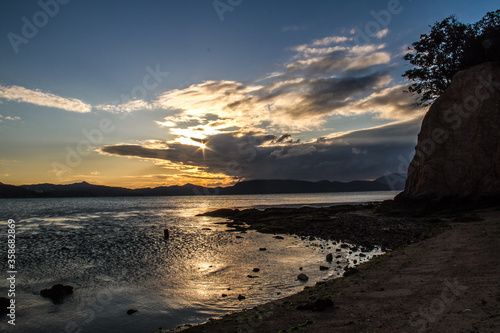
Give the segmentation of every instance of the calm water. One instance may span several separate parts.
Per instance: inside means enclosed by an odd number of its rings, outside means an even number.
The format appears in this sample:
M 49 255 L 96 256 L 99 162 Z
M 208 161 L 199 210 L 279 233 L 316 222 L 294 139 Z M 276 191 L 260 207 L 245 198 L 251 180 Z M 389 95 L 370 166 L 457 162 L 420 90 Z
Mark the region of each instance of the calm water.
M 16 219 L 17 274 L 16 287 L 16 326 L 7 325 L 5 317 L 0 323 L 0 331 L 7 329 L 14 332 L 153 332 L 159 328 L 173 328 L 182 323 L 198 323 L 231 311 L 249 307 L 294 293 L 319 280 L 340 275 L 334 264 L 329 271 L 319 271 L 319 265 L 326 265 L 325 256 L 341 245 L 317 240 L 302 240 L 296 237 L 283 235 L 283 241 L 252 231 L 245 233 L 228 232 L 221 219 L 194 216 L 198 213 L 224 207 L 241 208 L 248 207 L 320 205 L 376 201 L 393 198 L 397 192 L 365 192 L 353 193 L 270 195 L 115 198 L 23 199 L 1 199 L 0 236 L 2 247 L 6 245 L 7 219 Z M 74 285 L 74 293 L 58 306 L 39 296 L 40 290 L 58 283 Z M 6 249 L 1 249 L 0 295 L 7 296 Z M 359 258 L 342 251 L 342 266 Z M 307 283 L 298 281 L 299 267 L 311 278 Z M 170 230 L 171 237 L 167 242 L 161 238 L 166 227 Z M 125 314 L 130 307 L 140 311 L 132 315 Z M 246 300 L 237 300 L 239 294 L 246 295 Z M 253 273 L 252 268 L 261 268 L 258 273 Z M 259 276 L 249 279 L 248 274 Z M 258 251 L 263 246 L 268 251 Z

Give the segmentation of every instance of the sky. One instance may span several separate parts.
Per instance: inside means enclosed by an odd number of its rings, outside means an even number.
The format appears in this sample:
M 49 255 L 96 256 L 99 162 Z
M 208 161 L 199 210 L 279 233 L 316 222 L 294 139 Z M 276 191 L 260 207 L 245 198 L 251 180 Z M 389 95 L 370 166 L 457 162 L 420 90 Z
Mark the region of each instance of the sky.
M 100 1 L 56 0 L 22 1 L 4 0 L 0 4 L 0 182 L 16 185 L 43 183 L 64 184 L 85 181 L 95 184 L 133 188 L 194 184 L 208 186 L 227 186 L 243 180 L 266 179 L 339 180 L 372 179 L 395 172 L 405 172 L 411 158 L 425 109 L 415 106 L 415 96 L 404 92 L 408 84 L 402 74 L 411 67 L 402 58 L 408 48 L 435 23 L 453 14 L 466 23 L 473 23 L 499 7 L 497 1 L 413 1 L 409 0 L 335 1 L 194 0 Z

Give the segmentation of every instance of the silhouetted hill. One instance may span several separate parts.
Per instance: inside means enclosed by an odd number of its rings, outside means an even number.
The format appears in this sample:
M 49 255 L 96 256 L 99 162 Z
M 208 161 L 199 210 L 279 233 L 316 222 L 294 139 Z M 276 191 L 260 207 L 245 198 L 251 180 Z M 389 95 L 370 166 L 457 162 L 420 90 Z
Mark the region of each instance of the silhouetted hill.
M 0 198 L 26 198 L 33 197 L 33 192 L 25 189 L 19 186 L 9 185 L 5 185 L 7 184 L 0 183 Z
M 84 182 L 65 185 L 43 184 L 16 186 L 0 183 L 0 198 L 33 198 L 56 197 L 106 197 L 129 196 L 182 196 L 206 194 L 232 195 L 245 194 L 271 194 L 304 193 L 348 192 L 367 191 L 380 191 L 403 190 L 405 176 L 397 174 L 379 178 L 373 181 L 353 181 L 349 182 L 327 181 L 314 182 L 297 180 L 257 180 L 243 181 L 229 187 L 207 188 L 190 184 L 186 184 L 182 186 L 165 186 L 153 188 L 130 189 L 119 187 L 113 187 L 98 185 L 94 185 Z M 395 185 L 391 179 L 404 180 Z
M 113 187 L 98 185 L 93 185 L 85 182 L 66 185 L 43 184 L 33 185 L 25 185 L 21 187 L 27 190 L 34 192 L 41 197 L 85 197 L 108 196 L 129 196 L 136 195 L 132 189 L 117 187 Z

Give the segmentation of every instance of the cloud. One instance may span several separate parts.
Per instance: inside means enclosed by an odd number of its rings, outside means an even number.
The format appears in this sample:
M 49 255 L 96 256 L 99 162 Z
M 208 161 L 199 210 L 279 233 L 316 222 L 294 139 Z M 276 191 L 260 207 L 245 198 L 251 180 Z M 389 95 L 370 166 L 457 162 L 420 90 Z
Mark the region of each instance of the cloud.
M 352 153 L 356 155 L 363 154 L 367 154 L 368 152 L 369 151 L 365 149 L 361 149 L 363 150 L 354 147 L 354 148 L 351 149 Z
M 416 136 L 420 130 L 420 127 L 423 116 L 422 114 L 413 116 L 413 119 L 395 122 L 364 129 L 337 133 L 333 133 L 322 138 L 320 141 L 330 141 L 343 142 L 344 144 L 357 146 L 358 145 L 364 145 L 368 142 L 375 144 L 388 145 L 395 142 L 402 143 L 407 143 L 409 142 L 416 143 Z
M 413 106 L 412 96 L 403 94 L 404 85 L 391 86 L 392 78 L 390 74 L 391 56 L 385 49 L 386 44 L 352 45 L 345 44 L 353 37 L 337 36 L 328 36 L 302 45 L 291 48 L 292 54 L 287 62 L 282 64 L 282 68 L 248 83 L 229 80 L 216 81 L 212 80 L 193 84 L 187 87 L 167 91 L 150 101 L 135 100 L 119 105 L 99 105 L 94 108 L 114 112 L 131 112 L 139 110 L 161 109 L 168 110 L 172 113 L 162 120 L 157 120 L 156 124 L 168 129 L 169 133 L 179 138 L 192 138 L 202 140 L 221 134 L 237 133 L 243 130 L 247 132 L 257 132 L 261 131 L 278 136 L 285 132 L 292 133 L 320 130 L 330 117 L 369 114 L 381 119 L 395 120 L 412 119 L 416 112 Z M 386 35 L 389 31 L 385 29 L 380 35 Z
M 356 101 L 351 107 L 352 109 L 365 110 L 372 110 L 378 114 L 378 118 L 385 119 L 408 119 L 416 116 L 419 117 L 428 110 L 426 108 L 416 105 L 414 96 L 408 93 L 405 93 L 408 87 L 407 85 L 399 85 L 378 91 L 363 99 Z
M 101 154 L 132 157 L 147 160 L 179 177 L 213 179 L 220 183 L 229 183 L 239 179 L 282 178 L 318 180 L 325 179 L 347 180 L 378 177 L 388 172 L 396 172 L 403 156 L 407 157 L 413 151 L 423 111 L 414 106 L 413 96 L 402 92 L 407 86 L 393 84 L 391 74 L 391 55 L 384 44 L 346 45 L 352 37 L 328 36 L 291 48 L 292 54 L 280 69 L 248 83 L 229 80 L 199 82 L 189 86 L 164 92 L 152 101 L 121 105 L 121 109 L 127 111 L 152 108 L 169 110 L 171 114 L 155 124 L 166 128 L 174 138 L 165 142 L 152 140 L 131 144 L 123 144 L 101 147 Z M 314 131 L 325 130 L 323 126 L 332 116 L 367 115 L 394 122 L 361 130 L 334 133 L 313 139 Z M 388 28 L 379 33 L 380 39 L 389 33 Z M 297 133 L 307 137 L 304 142 L 296 138 Z
M 197 146 L 173 142 L 149 142 L 132 145 L 126 144 L 101 147 L 101 152 L 105 154 L 148 159 L 165 168 L 178 170 L 179 173 L 195 175 L 202 172 L 203 177 L 226 177 L 226 180 L 247 179 L 272 179 L 345 180 L 375 178 L 387 173 L 398 171 L 402 163 L 413 151 L 421 121 L 417 118 L 411 121 L 399 122 L 360 131 L 353 131 L 329 138 L 322 138 L 309 142 L 302 143 L 286 133 L 279 136 L 257 133 L 227 133 L 214 135 L 205 142 L 207 147 L 204 151 Z
M 313 41 L 312 45 L 315 46 L 325 46 L 333 44 L 336 44 L 344 42 L 353 40 L 353 38 L 352 37 L 338 36 L 329 36 L 331 37 L 326 37 L 322 39 L 316 40 Z
M 212 134 L 231 132 L 244 128 L 256 130 L 264 127 L 269 131 L 277 132 L 284 131 L 302 131 L 318 128 L 324 122 L 326 117 L 333 115 L 346 115 L 378 111 L 349 108 L 345 107 L 358 100 L 380 91 L 390 83 L 391 78 L 386 71 L 380 71 L 361 76 L 294 78 L 277 80 L 264 85 L 246 85 L 233 81 L 209 81 L 199 84 L 192 85 L 185 89 L 178 89 L 164 93 L 156 100 L 156 105 L 161 108 L 177 110 L 177 113 L 157 122 L 160 126 L 169 127 L 172 134 L 177 135 L 192 136 L 202 139 Z
M 384 37 L 387 36 L 390 31 L 388 28 L 384 28 L 386 29 L 380 30 L 381 31 L 377 32 L 376 36 L 379 40 L 380 39 Z
M 90 112 L 92 108 L 92 106 L 77 99 L 60 97 L 56 95 L 38 90 L 32 90 L 18 86 L 6 86 L 0 85 L 0 98 L 11 101 L 28 103 L 36 105 L 61 109 L 67 111 L 83 113 Z
M 142 100 L 132 100 L 125 103 L 119 104 L 100 104 L 93 107 L 97 109 L 113 113 L 128 113 L 141 110 L 150 110 L 155 108 L 155 105 L 146 101 Z
M 388 64 L 391 59 L 390 53 L 383 51 L 385 44 L 377 45 L 372 45 L 354 46 L 316 47 L 312 46 L 302 45 L 295 48 L 298 54 L 294 56 L 293 61 L 285 66 L 287 73 L 292 74 L 303 73 L 309 75 L 321 75 L 337 73 L 353 72 L 365 70 L 378 65 Z
M 6 116 L 0 115 L 0 122 L 3 122 L 5 120 L 14 121 L 21 120 L 21 118 L 16 116 L 17 117 Z

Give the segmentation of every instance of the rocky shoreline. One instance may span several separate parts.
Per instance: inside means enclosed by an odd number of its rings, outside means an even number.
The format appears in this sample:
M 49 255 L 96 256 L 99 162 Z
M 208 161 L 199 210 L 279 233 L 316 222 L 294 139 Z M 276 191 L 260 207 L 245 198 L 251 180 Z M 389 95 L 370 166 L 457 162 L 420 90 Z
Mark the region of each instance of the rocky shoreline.
M 338 205 L 327 207 L 275 208 L 268 208 L 263 210 L 251 209 L 240 210 L 236 209 L 221 209 L 198 215 L 211 217 L 226 218 L 224 222 L 213 222 L 228 225 L 228 232 L 243 233 L 250 229 L 269 234 L 288 234 L 311 239 L 321 239 L 353 244 L 363 251 L 370 251 L 378 246 L 387 252 L 416 243 L 440 233 L 447 229 L 449 220 L 464 218 L 464 214 L 447 215 L 445 220 L 438 216 L 425 217 L 405 216 L 391 216 L 379 214 L 381 203 L 370 203 L 372 204 L 348 205 Z M 314 289 L 316 297 L 306 302 L 302 302 L 292 305 L 302 310 L 325 309 L 324 303 L 333 305 L 330 299 L 321 293 L 316 293 L 332 281 L 318 283 Z M 345 271 L 344 276 L 357 275 L 358 269 L 351 269 Z M 169 332 L 175 332 L 184 331 L 192 326 L 188 325 Z M 227 316 L 243 315 L 243 312 Z M 192 330 L 197 333 L 196 326 Z M 380 259 L 374 259 L 374 263 Z M 191 332 L 190 328 L 187 332 Z
M 344 237 L 343 241 L 355 236 L 344 225 L 352 222 L 356 229 L 373 225 L 373 230 L 369 229 L 358 239 L 366 244 L 382 244 L 388 249 L 392 247 L 397 249 L 358 266 L 356 270 L 340 278 L 317 283 L 313 288 L 307 287 L 300 293 L 250 309 L 229 314 L 219 319 L 191 327 L 187 325 L 175 330 L 187 333 L 208 332 L 329 332 L 334 330 L 341 332 L 383 332 L 470 331 L 493 332 L 500 327 L 500 318 L 497 311 L 500 301 L 500 290 L 496 282 L 500 273 L 500 260 L 495 254 L 498 249 L 500 232 L 500 212 L 498 208 L 481 212 L 480 216 L 474 212 L 448 213 L 426 218 L 404 217 L 383 217 L 372 214 L 377 207 L 370 206 L 346 207 L 335 206 L 315 210 L 316 215 L 308 208 L 285 212 L 281 209 L 271 209 L 260 213 L 252 211 L 221 210 L 210 214 L 220 216 L 230 216 L 229 225 L 240 231 L 251 228 L 264 232 L 273 233 L 280 229 L 279 223 L 263 223 L 273 216 L 282 222 L 286 220 L 285 226 L 289 233 L 300 231 L 303 237 Z M 319 217 L 324 214 L 334 217 L 322 222 Z M 306 212 L 308 217 L 299 223 L 299 216 Z M 394 233 L 394 241 L 383 235 Z
M 389 251 L 405 245 L 410 244 L 433 235 L 440 219 L 436 217 L 426 218 L 421 218 L 406 216 L 389 216 L 377 214 L 381 204 L 362 204 L 358 205 L 339 205 L 319 208 L 306 206 L 299 208 L 268 208 L 263 210 L 251 209 L 240 210 L 236 209 L 222 209 L 201 214 L 199 216 L 222 217 L 229 220 L 220 223 L 225 224 L 234 231 L 244 231 L 248 229 L 253 229 L 263 233 L 280 234 L 290 234 L 302 237 L 317 238 L 321 239 L 354 244 L 367 249 L 372 249 L 376 247 L 381 247 L 383 251 Z

